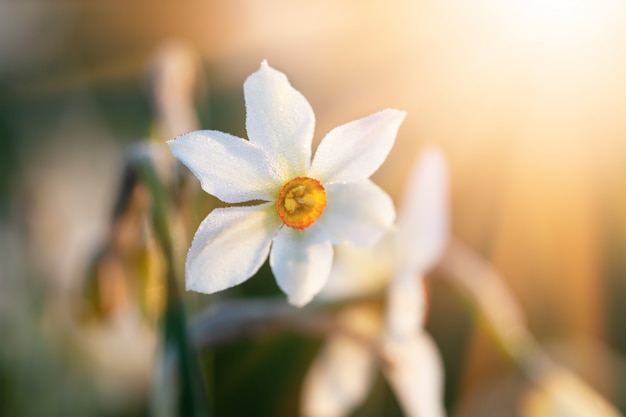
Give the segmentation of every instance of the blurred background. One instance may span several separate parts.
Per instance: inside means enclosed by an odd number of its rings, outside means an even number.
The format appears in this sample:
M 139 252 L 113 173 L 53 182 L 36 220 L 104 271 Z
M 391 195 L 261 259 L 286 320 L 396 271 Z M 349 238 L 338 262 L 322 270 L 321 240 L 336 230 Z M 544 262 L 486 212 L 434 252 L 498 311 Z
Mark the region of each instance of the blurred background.
M 197 128 L 221 130 L 245 137 L 242 82 L 266 59 L 308 98 L 317 116 L 316 143 L 333 127 L 389 106 L 409 112 L 389 158 L 373 178 L 397 200 L 409 168 L 425 144 L 440 145 L 450 162 L 453 234 L 496 266 L 527 316 L 529 329 L 557 362 L 567 366 L 626 414 L 626 256 L 626 24 L 626 4 L 618 0 L 431 0 L 269 1 L 229 0 L 147 2 L 0 0 L 0 416 L 138 416 L 159 414 L 151 395 L 159 349 L 159 318 L 163 311 L 164 285 L 158 278 L 163 262 L 144 224 L 150 198 L 124 174 L 129 149 L 149 139 L 152 145 Z M 443 354 L 446 374 L 445 401 L 452 416 L 546 416 L 528 405 L 537 398 L 514 364 L 501 353 L 456 288 L 433 273 L 429 329 Z M 288 332 L 227 344 L 203 353 L 199 359 L 213 416 L 257 415 L 296 416 L 302 377 L 322 340 Z M 200 192 L 183 217 L 177 253 L 183 257 L 195 228 L 215 202 Z M 355 416 L 402 415 L 386 383 L 380 378 L 371 396 Z M 256 278 L 218 297 L 280 294 L 266 266 Z M 210 303 L 210 297 L 184 293 L 184 303 L 190 316 Z

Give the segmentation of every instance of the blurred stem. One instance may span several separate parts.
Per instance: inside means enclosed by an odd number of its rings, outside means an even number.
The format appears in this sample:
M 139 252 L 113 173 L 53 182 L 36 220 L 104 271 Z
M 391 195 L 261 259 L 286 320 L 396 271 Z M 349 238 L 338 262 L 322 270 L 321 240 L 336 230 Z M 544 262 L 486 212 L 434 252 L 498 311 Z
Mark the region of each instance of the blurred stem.
M 310 309 L 303 309 L 294 307 L 288 304 L 283 300 L 246 300 L 230 301 L 217 303 L 197 316 L 192 321 L 190 330 L 194 346 L 199 350 L 208 348 L 227 343 L 244 338 L 257 337 L 261 335 L 279 331 L 288 330 L 310 335 L 328 336 L 332 334 L 340 334 L 349 338 L 368 350 L 378 361 L 383 366 L 390 365 L 377 341 L 369 338 L 352 329 L 337 322 L 333 315 Z
M 523 312 L 505 284 L 505 280 L 496 272 L 488 262 L 460 242 L 453 242 L 438 266 L 452 283 L 466 292 L 473 303 L 479 310 L 489 327 L 491 335 L 496 343 L 514 360 L 529 381 L 538 386 L 548 390 L 545 385 L 550 376 L 559 375 L 567 380 L 570 388 L 575 387 L 581 398 L 567 398 L 570 391 L 557 386 L 552 395 L 562 396 L 561 400 L 581 406 L 587 401 L 596 410 L 593 415 L 602 416 L 620 416 L 621 414 L 592 388 L 568 369 L 555 362 L 538 344 L 528 329 Z
M 590 415 L 606 417 L 620 417 L 620 413 L 590 386 L 568 369 L 553 361 L 545 351 L 541 349 L 527 328 L 523 312 L 506 286 L 504 280 L 492 267 L 489 263 L 459 242 L 452 243 L 440 263 L 440 268 L 451 282 L 465 291 L 477 307 L 488 324 L 493 338 L 504 351 L 514 360 L 529 381 L 562 404 L 569 404 L 568 410 L 576 415 Z M 550 384 L 558 376 L 557 382 Z
M 153 200 L 152 205 L 152 220 L 156 236 L 165 256 L 167 268 L 166 273 L 166 307 L 163 320 L 164 342 L 165 355 L 167 350 L 172 348 L 176 350 L 175 354 L 180 375 L 181 392 L 178 415 L 185 416 L 199 417 L 208 415 L 208 407 L 206 397 L 206 392 L 199 368 L 198 359 L 190 344 L 185 314 L 178 287 L 178 281 L 174 264 L 173 246 L 170 232 L 167 213 L 169 204 L 168 196 L 151 162 L 146 158 L 142 158 L 138 163 L 138 169 L 141 176 L 150 189 Z
M 458 241 L 453 241 L 439 263 L 439 268 L 448 280 L 467 294 L 471 303 L 477 308 L 487 323 L 492 336 L 505 353 L 511 357 L 516 363 L 522 363 L 532 356 L 536 348 L 536 344 L 534 339 L 527 329 L 525 316 L 515 299 L 504 284 L 504 279 L 494 270 L 492 266 L 473 251 Z

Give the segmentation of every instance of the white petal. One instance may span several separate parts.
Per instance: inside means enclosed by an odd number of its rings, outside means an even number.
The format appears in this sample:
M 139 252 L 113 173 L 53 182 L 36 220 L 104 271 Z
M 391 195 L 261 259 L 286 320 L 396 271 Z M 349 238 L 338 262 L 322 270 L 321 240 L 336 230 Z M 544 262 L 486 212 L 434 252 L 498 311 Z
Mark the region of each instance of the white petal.
M 449 214 L 447 166 L 444 155 L 437 148 L 427 148 L 422 154 L 418 162 L 412 170 L 398 216 L 398 227 L 404 249 L 408 251 L 407 261 L 424 272 L 430 269 L 440 258 L 448 242 L 449 234 Z
M 302 306 L 308 303 L 321 289 L 327 281 L 332 264 L 333 250 L 330 241 L 321 241 L 315 234 L 308 230 L 300 230 L 284 227 L 275 238 L 270 257 L 270 264 L 279 286 L 288 296 L 288 300 L 292 305 Z
M 379 187 L 369 180 L 364 180 L 355 183 L 339 184 L 325 184 L 327 196 L 327 205 L 323 213 L 311 229 L 320 228 L 329 236 L 333 244 L 343 244 L 347 243 L 361 247 L 372 246 L 383 234 L 391 229 L 395 218 L 395 210 L 391 198 Z
M 337 127 L 327 134 L 318 147 L 311 166 L 310 176 L 324 182 L 350 182 L 362 180 L 370 177 L 380 166 L 384 162 L 394 143 L 398 129 L 406 114 L 405 112 L 391 109 L 387 109 L 341 126 Z
M 395 233 L 387 233 L 373 247 L 361 248 L 348 245 L 341 245 L 334 248 L 334 256 L 332 269 L 328 281 L 318 296 L 320 300 L 337 300 L 369 295 L 381 290 L 386 287 L 394 273 L 395 263 Z
M 310 165 L 311 155 L 311 144 L 315 122 L 315 117 L 312 109 L 305 97 L 291 86 L 285 74 L 270 67 L 264 60 L 259 70 L 248 77 L 244 84 L 244 91 L 246 107 L 246 126 L 249 139 L 261 147 L 284 180 L 305 175 Z
M 267 257 L 272 239 L 282 224 L 276 213 L 273 202 L 260 205 L 245 207 L 218 208 L 212 211 L 200 225 L 195 235 L 186 259 L 186 289 L 204 293 L 213 293 L 239 284 L 251 277 L 260 267 Z
M 413 270 L 404 269 L 400 271 L 393 278 L 388 289 L 387 298 L 387 308 L 386 313 L 388 337 L 392 340 L 398 342 L 404 342 L 422 328 L 426 307 L 425 295 L 423 286 L 422 277 L 417 275 Z
M 303 417 L 338 417 L 350 414 L 357 406 L 363 402 L 370 390 L 375 376 L 375 363 L 374 358 L 367 346 L 341 334 L 338 334 L 329 338 L 320 355 L 316 358 L 304 379 L 301 403 Z M 355 306 L 343 310 L 337 320 L 339 324 L 365 339 L 376 340 L 380 330 L 380 319 L 376 310 L 365 306 Z
M 384 372 L 404 412 L 407 417 L 444 417 L 446 414 L 443 403 L 443 370 L 442 361 L 436 346 L 428 334 L 421 332 L 413 337 L 410 341 L 394 347 L 390 351 L 390 358 L 393 362 L 391 367 Z
M 196 131 L 178 137 L 168 142 L 173 154 L 190 169 L 200 181 L 203 189 L 207 192 L 228 203 L 235 203 L 256 200 L 273 201 L 282 184 L 281 180 L 272 169 L 261 149 L 249 141 L 224 133 L 216 131 Z

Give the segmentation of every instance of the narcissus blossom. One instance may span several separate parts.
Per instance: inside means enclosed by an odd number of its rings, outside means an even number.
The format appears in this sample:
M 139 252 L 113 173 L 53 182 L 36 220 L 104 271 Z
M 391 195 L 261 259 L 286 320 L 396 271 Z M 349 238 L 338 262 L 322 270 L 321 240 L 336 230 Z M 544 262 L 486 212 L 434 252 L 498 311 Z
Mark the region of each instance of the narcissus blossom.
M 422 280 L 424 274 L 438 261 L 448 242 L 448 228 L 447 170 L 444 158 L 438 150 L 431 148 L 426 150 L 410 175 L 395 230 L 387 234 L 373 248 L 363 249 L 344 247 L 338 248 L 330 279 L 318 297 L 328 300 L 338 300 L 365 295 L 385 288 L 387 296 L 384 316 L 375 302 L 363 302 L 351 304 L 339 313 L 338 320 L 341 325 L 366 339 L 379 343 L 388 366 L 382 368 L 405 414 L 412 417 L 441 417 L 445 415 L 442 396 L 443 374 L 440 356 L 434 343 L 423 327 L 427 303 Z M 337 417 L 347 415 L 363 402 L 373 383 L 377 359 L 361 340 L 339 333 L 330 338 L 314 362 L 305 378 L 302 399 L 302 414 L 307 417 Z
M 199 179 L 204 190 L 225 202 L 234 204 L 248 202 L 253 205 L 240 205 L 213 210 L 200 225 L 195 235 L 186 260 L 186 289 L 206 293 L 213 293 L 242 283 L 258 270 L 269 254 L 270 265 L 279 286 L 287 295 L 290 303 L 300 306 L 306 304 L 325 284 L 331 269 L 334 244 L 373 245 L 393 223 L 395 216 L 393 204 L 388 195 L 368 179 L 384 161 L 394 143 L 398 128 L 405 116 L 404 112 L 388 109 L 335 128 L 324 137 L 313 157 L 311 149 L 315 119 L 312 109 L 306 98 L 292 87 L 284 74 L 272 68 L 264 61 L 257 72 L 248 77 L 244 84 L 248 140 L 217 131 L 195 131 L 168 141 L 174 155 L 184 163 Z

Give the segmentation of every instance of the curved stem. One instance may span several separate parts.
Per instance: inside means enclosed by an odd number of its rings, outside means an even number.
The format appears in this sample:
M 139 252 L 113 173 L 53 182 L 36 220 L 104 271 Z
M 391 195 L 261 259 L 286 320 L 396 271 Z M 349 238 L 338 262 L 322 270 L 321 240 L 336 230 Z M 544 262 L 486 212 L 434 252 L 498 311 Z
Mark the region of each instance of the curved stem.
M 296 308 L 288 304 L 283 300 L 246 300 L 225 301 L 218 302 L 195 317 L 190 324 L 190 333 L 193 345 L 199 350 L 208 348 L 238 340 L 284 330 L 292 331 L 308 335 L 323 336 L 339 333 L 350 338 L 361 345 L 370 352 L 379 362 L 383 366 L 387 367 L 388 363 L 377 340 L 366 337 L 347 326 L 339 324 L 331 314 L 309 309 Z
M 555 362 L 536 342 L 526 325 L 526 320 L 523 312 L 506 286 L 505 281 L 488 263 L 460 242 L 452 242 L 438 267 L 452 283 L 463 289 L 478 308 L 488 324 L 494 339 L 520 368 L 528 380 L 561 404 L 568 404 L 569 410 L 577 415 L 590 415 L 606 417 L 620 417 L 620 413 L 591 387 L 571 371 Z

